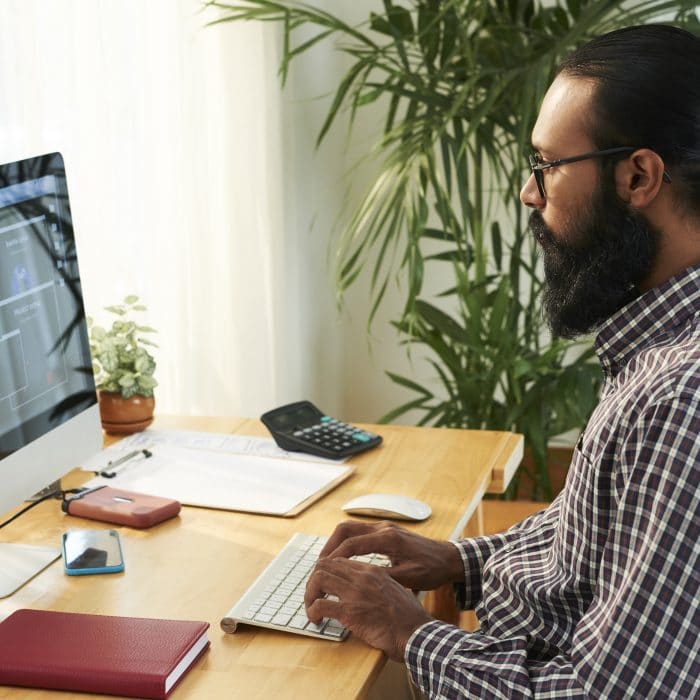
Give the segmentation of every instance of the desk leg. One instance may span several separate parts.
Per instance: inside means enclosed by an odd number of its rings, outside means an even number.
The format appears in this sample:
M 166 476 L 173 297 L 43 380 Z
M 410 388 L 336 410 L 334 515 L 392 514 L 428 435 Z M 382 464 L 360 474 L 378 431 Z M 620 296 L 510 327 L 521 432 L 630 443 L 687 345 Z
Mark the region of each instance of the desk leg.
M 485 535 L 484 510 L 483 501 L 480 501 L 471 517 L 467 523 L 461 535 L 464 538 L 469 538 L 481 536 Z
M 446 584 L 433 591 L 427 592 L 423 600 L 423 604 L 426 610 L 432 617 L 457 626 L 462 626 L 468 629 L 474 629 L 478 626 L 474 614 L 470 612 L 462 612 L 457 608 L 454 590 L 451 584 Z M 483 535 L 485 531 L 484 520 L 484 509 L 481 501 L 464 529 L 463 537 L 474 537 Z
M 433 617 L 439 620 L 458 626 L 460 621 L 460 612 L 457 607 L 454 589 L 451 584 L 446 584 L 432 591 L 427 592 L 423 600 L 423 604 L 427 612 Z

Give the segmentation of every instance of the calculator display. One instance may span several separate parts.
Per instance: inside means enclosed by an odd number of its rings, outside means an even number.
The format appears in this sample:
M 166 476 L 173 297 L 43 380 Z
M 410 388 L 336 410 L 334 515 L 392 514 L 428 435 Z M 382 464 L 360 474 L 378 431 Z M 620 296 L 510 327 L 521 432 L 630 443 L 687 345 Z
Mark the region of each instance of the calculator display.
M 309 406 L 302 406 L 286 412 L 281 412 L 270 417 L 269 421 L 277 430 L 288 431 L 298 427 L 305 427 L 317 423 L 321 414 Z

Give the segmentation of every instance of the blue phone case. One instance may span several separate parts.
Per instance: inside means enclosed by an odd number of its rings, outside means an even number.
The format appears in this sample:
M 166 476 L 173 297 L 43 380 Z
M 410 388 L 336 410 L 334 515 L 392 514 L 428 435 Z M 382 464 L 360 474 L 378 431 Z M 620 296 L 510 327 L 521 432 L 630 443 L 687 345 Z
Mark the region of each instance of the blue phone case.
M 119 534 L 116 530 L 84 530 L 80 531 L 70 531 L 63 534 L 62 539 L 62 546 L 64 569 L 65 573 L 70 576 L 95 574 L 118 573 L 124 571 L 124 563 Z M 80 549 L 80 553 L 76 557 L 74 550 L 68 554 L 66 540 L 72 536 L 82 538 L 85 546 Z M 116 561 L 108 564 L 110 551 Z M 73 556 L 69 566 L 69 556 Z

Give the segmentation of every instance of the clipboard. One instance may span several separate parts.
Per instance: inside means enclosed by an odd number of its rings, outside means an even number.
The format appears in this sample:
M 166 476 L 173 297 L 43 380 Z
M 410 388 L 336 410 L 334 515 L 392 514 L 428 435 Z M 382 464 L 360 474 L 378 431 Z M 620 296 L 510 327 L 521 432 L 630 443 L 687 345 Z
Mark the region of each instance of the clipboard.
M 85 485 L 90 488 L 103 485 L 177 500 L 184 505 L 288 517 L 294 517 L 350 477 L 355 468 L 348 464 L 249 454 L 241 454 L 192 448 L 158 442 L 149 447 L 149 458 L 142 457 L 124 462 L 107 477 L 99 474 Z M 83 465 L 83 469 L 105 473 L 104 465 L 118 462 L 126 451 L 115 447 L 107 448 Z

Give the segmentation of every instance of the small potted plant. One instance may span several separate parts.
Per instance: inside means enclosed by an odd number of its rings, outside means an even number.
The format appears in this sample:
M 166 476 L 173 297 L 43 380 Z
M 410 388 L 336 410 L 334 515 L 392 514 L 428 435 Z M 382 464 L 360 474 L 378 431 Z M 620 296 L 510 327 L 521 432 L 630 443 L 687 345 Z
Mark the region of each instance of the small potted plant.
M 128 434 L 145 429 L 152 422 L 155 403 L 154 392 L 157 382 L 153 376 L 156 364 L 146 346 L 158 347 L 145 336 L 157 332 L 152 327 L 138 324 L 133 318 L 136 313 L 145 312 L 146 308 L 135 295 L 128 295 L 121 304 L 104 308 L 118 317 L 109 329 L 94 324 L 92 319 L 88 317 L 88 322 L 93 369 L 98 393 L 101 419 L 104 430 L 112 434 Z

